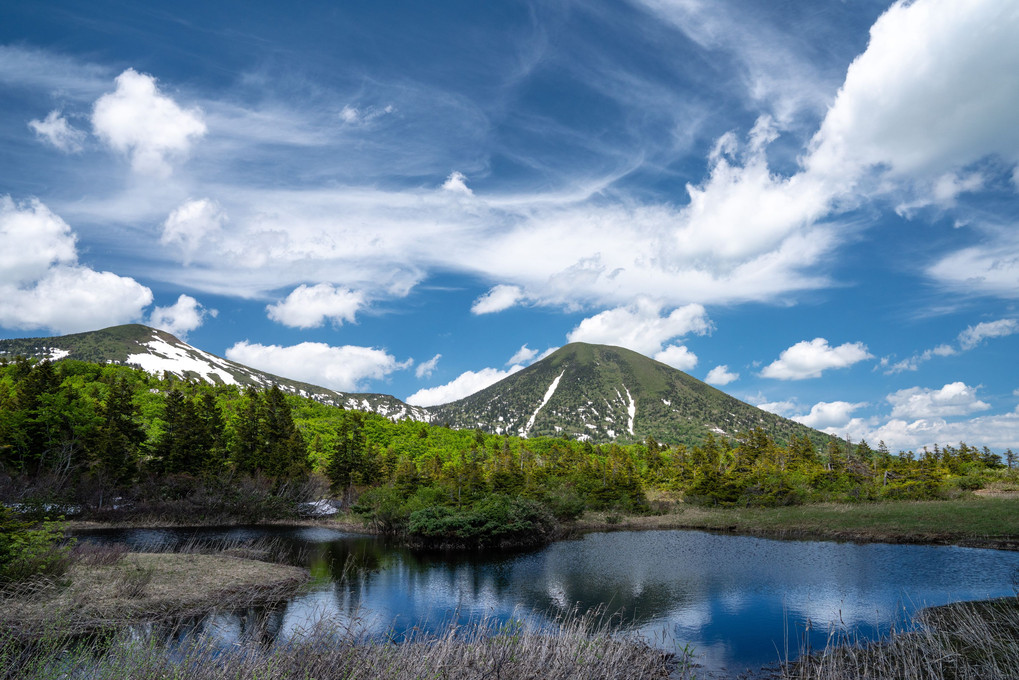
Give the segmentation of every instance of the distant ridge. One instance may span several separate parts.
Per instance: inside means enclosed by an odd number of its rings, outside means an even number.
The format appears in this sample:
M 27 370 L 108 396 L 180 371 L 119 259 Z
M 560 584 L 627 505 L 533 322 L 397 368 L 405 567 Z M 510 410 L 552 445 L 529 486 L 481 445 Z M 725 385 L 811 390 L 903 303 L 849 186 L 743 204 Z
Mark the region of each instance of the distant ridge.
M 557 436 L 599 443 L 644 441 L 650 436 L 661 443 L 697 445 L 710 435 L 733 437 L 759 426 L 780 443 L 802 435 L 823 446 L 830 436 L 738 400 L 678 370 L 621 347 L 571 343 L 532 365 L 475 394 L 450 403 L 427 408 L 412 406 L 392 396 L 374 393 L 346 393 L 270 374 L 195 348 L 164 331 L 135 323 L 63 336 L 0 340 L 0 356 L 23 355 L 54 360 L 69 359 L 136 366 L 156 375 L 166 374 L 213 383 L 264 388 L 275 384 L 287 392 L 345 408 L 376 413 L 395 420 L 406 418 L 453 427 L 526 437 Z
M 0 340 L 0 356 L 26 356 L 56 360 L 67 358 L 98 363 L 114 363 L 135 366 L 155 375 L 170 374 L 182 379 L 193 379 L 215 384 L 234 384 L 244 387 L 264 388 L 275 384 L 287 392 L 311 398 L 327 404 L 376 413 L 394 419 L 408 418 L 425 421 L 430 417 L 426 409 L 411 406 L 393 396 L 373 393 L 346 393 L 277 376 L 214 355 L 189 345 L 167 332 L 138 324 L 130 324 L 63 336 Z
M 781 443 L 798 436 L 806 436 L 819 445 L 831 436 L 737 400 L 681 371 L 625 348 L 572 342 L 547 357 L 485 389 L 457 401 L 431 408 L 434 422 L 458 428 L 476 428 L 490 432 L 528 436 L 562 436 L 599 443 L 644 441 L 649 436 L 662 443 L 693 445 L 704 441 L 710 433 L 730 438 L 759 426 Z

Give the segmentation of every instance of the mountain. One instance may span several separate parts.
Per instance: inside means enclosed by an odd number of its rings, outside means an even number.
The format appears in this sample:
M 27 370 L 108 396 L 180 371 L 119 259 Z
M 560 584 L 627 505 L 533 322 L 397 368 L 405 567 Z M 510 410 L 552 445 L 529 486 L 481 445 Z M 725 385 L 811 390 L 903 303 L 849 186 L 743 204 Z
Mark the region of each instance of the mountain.
M 197 379 L 216 384 L 232 384 L 262 388 L 275 384 L 285 391 L 349 409 L 373 412 L 395 420 L 407 418 L 464 429 L 525 436 L 563 436 L 599 443 L 644 441 L 649 435 L 661 443 L 694 445 L 703 441 L 709 433 L 731 437 L 760 425 L 780 443 L 804 434 L 821 446 L 829 436 L 800 424 L 746 404 L 674 368 L 624 348 L 580 343 L 568 344 L 547 357 L 489 387 L 458 401 L 428 408 L 414 407 L 390 395 L 340 392 L 263 372 L 197 349 L 166 332 L 135 324 L 56 337 L 0 340 L 0 356 L 31 356 L 56 360 L 65 358 L 136 366 L 156 375 L 167 373 L 183 379 Z
M 828 441 L 829 436 L 790 420 L 746 404 L 674 368 L 624 348 L 573 342 L 534 364 L 477 393 L 454 402 L 430 408 L 433 423 L 492 432 L 529 436 L 563 436 L 588 440 L 595 443 L 643 441 L 649 436 L 662 443 L 693 445 L 702 442 L 709 433 L 730 437 L 760 425 L 780 443 L 804 434 L 818 444 Z
M 277 384 L 283 391 L 311 398 L 330 405 L 341 405 L 346 408 L 373 412 L 397 420 L 404 417 L 425 421 L 431 418 L 426 409 L 409 405 L 389 395 L 364 393 L 345 393 L 273 375 L 211 354 L 191 346 L 166 332 L 136 323 L 87 332 L 55 337 L 0 340 L 0 356 L 15 356 L 19 355 L 57 360 L 66 358 L 99 363 L 115 363 L 136 366 L 156 375 L 167 373 L 182 379 L 196 379 L 215 384 L 227 384 L 262 388 Z

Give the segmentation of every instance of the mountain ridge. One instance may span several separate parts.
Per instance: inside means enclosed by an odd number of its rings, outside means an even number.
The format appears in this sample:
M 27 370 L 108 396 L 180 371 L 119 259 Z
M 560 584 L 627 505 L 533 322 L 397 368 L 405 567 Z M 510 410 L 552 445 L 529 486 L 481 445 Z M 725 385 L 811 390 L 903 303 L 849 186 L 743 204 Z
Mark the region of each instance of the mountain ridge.
M 626 348 L 571 342 L 539 361 L 478 392 L 455 401 L 427 408 L 410 405 L 393 396 L 375 393 L 347 393 L 267 373 L 195 348 L 169 333 L 138 323 L 61 336 L 0 340 L 0 356 L 24 355 L 55 360 L 70 359 L 135 366 L 154 374 L 170 374 L 182 379 L 197 379 L 212 383 L 264 388 L 274 384 L 289 393 L 350 409 L 377 413 L 394 420 L 406 418 L 463 429 L 478 429 L 490 433 L 523 436 L 562 436 L 594 443 L 631 443 L 652 438 L 664 444 L 700 444 L 711 434 L 732 438 L 755 427 L 762 427 L 780 443 L 804 435 L 820 446 L 830 436 L 741 401 L 685 373 Z
M 276 384 L 285 392 L 310 398 L 334 406 L 377 413 L 395 420 L 406 417 L 427 422 L 430 418 L 428 410 L 410 405 L 390 395 L 374 393 L 349 393 L 290 379 L 246 366 L 194 347 L 167 332 L 139 324 L 129 324 L 62 336 L 0 340 L 0 356 L 22 355 L 53 360 L 70 359 L 135 366 L 154 374 L 168 373 L 182 379 L 198 379 L 215 384 L 235 384 L 242 387 L 264 388 Z

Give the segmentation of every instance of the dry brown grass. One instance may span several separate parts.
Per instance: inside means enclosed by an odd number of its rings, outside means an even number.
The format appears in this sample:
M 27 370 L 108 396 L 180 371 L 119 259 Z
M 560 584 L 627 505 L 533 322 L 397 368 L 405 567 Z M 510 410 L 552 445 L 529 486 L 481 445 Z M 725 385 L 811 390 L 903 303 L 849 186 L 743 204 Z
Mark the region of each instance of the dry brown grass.
M 4 594 L 0 602 L 0 627 L 9 627 L 26 635 L 58 625 L 66 632 L 97 629 L 133 621 L 156 619 L 202 612 L 215 608 L 247 605 L 253 602 L 279 599 L 306 581 L 309 576 L 305 570 L 295 567 L 219 555 L 163 553 L 128 553 L 113 564 L 75 564 L 68 573 L 69 582 L 36 585 Z
M 55 680 L 68 677 L 87 677 L 91 680 L 110 680 L 126 678 L 187 678 L 191 680 L 235 680 L 243 677 L 264 680 L 546 680 L 600 679 L 617 680 L 681 680 L 691 677 L 687 656 L 666 654 L 641 642 L 614 637 L 610 626 L 594 615 L 563 619 L 556 631 L 543 631 L 510 624 L 500 626 L 488 619 L 464 626 L 451 626 L 436 636 L 420 633 L 401 643 L 369 636 L 327 621 L 304 636 L 269 647 L 254 642 L 234 646 L 225 653 L 207 638 L 190 639 L 170 649 L 163 638 L 124 636 L 117 640 L 68 648 L 56 642 L 31 655 L 18 654 L 12 646 L 6 675 L 0 667 L 1 680 Z M 0 630 L 0 661 L 4 656 L 4 634 Z
M 1015 597 L 998 600 L 948 605 L 922 611 L 917 618 L 922 625 L 916 630 L 894 633 L 880 642 L 862 645 L 836 636 L 822 653 L 807 656 L 783 670 L 783 680 L 1016 680 L 1019 676 L 1019 601 Z

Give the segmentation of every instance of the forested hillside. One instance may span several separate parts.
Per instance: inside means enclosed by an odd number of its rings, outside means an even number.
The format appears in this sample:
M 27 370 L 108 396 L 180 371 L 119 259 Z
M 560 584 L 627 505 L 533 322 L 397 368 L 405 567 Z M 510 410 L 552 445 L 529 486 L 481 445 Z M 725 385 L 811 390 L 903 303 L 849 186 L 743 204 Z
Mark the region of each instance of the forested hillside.
M 525 438 L 449 428 L 344 409 L 284 393 L 275 387 L 264 390 L 160 378 L 129 367 L 65 360 L 57 363 L 0 359 L 0 501 L 21 507 L 62 508 L 101 518 L 137 513 L 181 521 L 250 520 L 293 515 L 297 502 L 328 495 L 348 501 L 380 531 L 411 530 L 422 536 L 468 535 L 471 527 L 499 515 L 507 526 L 524 515 L 532 519 L 516 526 L 548 528 L 542 517 L 571 518 L 588 509 L 653 512 L 655 498 L 670 497 L 710 505 L 784 505 L 823 500 L 921 499 L 942 497 L 982 486 L 1004 465 L 991 451 L 965 445 L 893 455 L 884 447 L 832 439 L 821 449 L 805 436 L 780 446 L 759 427 L 732 438 L 710 437 L 702 446 L 661 445 L 651 437 L 632 445 L 602 445 L 550 437 Z
M 70 359 L 102 364 L 127 365 L 143 369 L 156 376 L 208 383 L 214 385 L 231 385 L 261 389 L 276 385 L 285 393 L 309 397 L 324 403 L 373 412 L 396 419 L 407 417 L 427 421 L 430 417 L 426 409 L 411 406 L 390 395 L 373 393 L 346 393 L 272 374 L 214 355 L 185 343 L 168 332 L 138 324 L 130 324 L 54 337 L 0 339 L 0 356 L 10 360 L 18 356 L 40 359 Z

